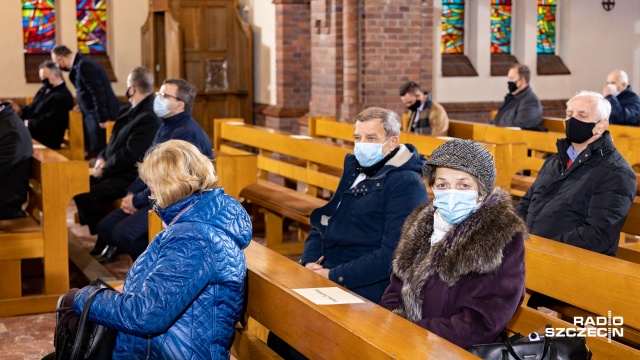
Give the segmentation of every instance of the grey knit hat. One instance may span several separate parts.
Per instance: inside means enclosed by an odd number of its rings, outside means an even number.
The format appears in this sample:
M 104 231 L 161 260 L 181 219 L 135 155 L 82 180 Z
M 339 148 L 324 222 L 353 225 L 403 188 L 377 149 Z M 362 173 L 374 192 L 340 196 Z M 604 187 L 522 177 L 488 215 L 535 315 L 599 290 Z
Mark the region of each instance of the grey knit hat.
M 425 164 L 423 168 L 423 176 L 427 178 L 434 169 L 441 166 L 463 171 L 476 177 L 484 186 L 488 194 L 492 192 L 496 176 L 495 162 L 491 153 L 476 142 L 472 140 L 453 139 L 445 143 L 434 150 L 430 158 Z

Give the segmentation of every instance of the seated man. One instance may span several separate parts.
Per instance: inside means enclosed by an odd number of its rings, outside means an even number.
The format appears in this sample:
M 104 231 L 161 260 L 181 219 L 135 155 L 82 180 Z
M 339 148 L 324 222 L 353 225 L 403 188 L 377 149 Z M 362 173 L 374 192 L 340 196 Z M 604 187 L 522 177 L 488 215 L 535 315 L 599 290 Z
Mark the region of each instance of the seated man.
M 28 128 L 32 138 L 49 148 L 54 149 L 60 149 L 69 120 L 69 112 L 73 107 L 73 98 L 62 77 L 60 69 L 51 61 L 46 61 L 39 66 L 39 75 L 43 85 L 36 94 L 31 104 L 21 108 L 11 101 L 15 111 L 23 120 L 28 120 Z
M 440 104 L 434 101 L 431 94 L 421 90 L 419 86 L 414 81 L 410 81 L 403 84 L 399 91 L 399 95 L 403 104 L 410 110 L 409 120 L 405 131 L 420 134 L 430 134 L 436 136 L 447 136 L 449 121 L 446 111 Z
M 628 83 L 628 76 L 625 71 L 620 70 L 616 70 L 607 75 L 607 84 L 603 89 L 602 93 L 611 105 L 611 114 L 609 120 L 610 124 L 631 125 L 637 125 L 640 121 L 640 97 L 636 94 Z
M 543 118 L 542 106 L 540 101 L 529 85 L 530 79 L 530 69 L 525 65 L 520 65 L 516 64 L 509 69 L 507 79 L 509 93 L 506 95 L 503 103 L 499 105 L 496 117 L 492 120 L 492 124 L 503 127 L 519 127 L 523 129 L 536 130 L 544 130 L 541 125 Z
M 0 103 L 0 220 L 17 218 L 27 216 L 20 206 L 26 202 L 29 186 L 29 182 L 31 158 L 33 154 L 33 149 L 32 140 L 28 130 L 9 102 Z
M 334 196 L 326 205 L 313 211 L 310 218 L 312 228 L 304 244 L 304 250 L 300 262 L 308 268 L 374 302 L 379 302 L 384 291 L 390 282 L 391 258 L 400 236 L 404 220 L 417 206 L 428 201 L 425 185 L 420 178 L 424 159 L 419 155 L 415 147 L 409 144 L 399 144 L 400 124 L 396 112 L 380 108 L 368 108 L 355 117 L 354 155 L 347 155 L 344 162 L 344 171 Z
M 527 224 L 532 234 L 611 256 L 616 256 L 620 231 L 634 199 L 636 191 L 636 183 L 634 171 L 627 162 L 615 148 L 610 133 L 606 130 L 611 109 L 609 102 L 599 93 L 582 91 L 568 101 L 566 113 L 567 120 L 566 139 L 559 139 L 557 143 L 558 155 L 549 157 L 545 162 L 532 186 L 518 204 L 517 211 Z
M 90 179 L 90 192 L 74 196 L 81 224 L 88 225 L 91 234 L 96 234 L 98 222 L 108 214 L 107 206 L 117 199 L 124 197 L 129 186 L 137 177 L 136 163 L 141 161 L 146 151 L 149 147 L 162 123 L 159 117 L 155 115 L 153 108 L 154 97 L 153 92 L 154 80 L 152 71 L 142 67 L 137 67 L 128 75 L 126 95 L 131 105 L 130 109 L 117 119 L 114 126 L 112 135 L 108 144 L 98 155 L 94 168 L 94 172 Z M 90 253 L 94 255 L 100 254 L 106 245 L 99 239 L 94 248 Z
M 148 211 L 151 207 L 149 199 L 151 192 L 138 177 L 127 190 L 127 194 L 122 201 L 121 208 L 112 212 L 99 222 L 97 227 L 98 241 L 109 246 L 98 261 L 102 263 L 110 262 L 119 251 L 127 253 L 135 260 L 146 249 L 148 242 Z M 213 160 L 212 145 L 207 135 L 200 125 L 192 118 L 191 113 L 195 100 L 196 91 L 194 86 L 182 79 L 167 79 L 156 94 L 153 107 L 155 114 L 161 118 L 162 123 L 153 140 L 152 145 L 175 139 L 187 141 L 193 144 L 205 155 Z

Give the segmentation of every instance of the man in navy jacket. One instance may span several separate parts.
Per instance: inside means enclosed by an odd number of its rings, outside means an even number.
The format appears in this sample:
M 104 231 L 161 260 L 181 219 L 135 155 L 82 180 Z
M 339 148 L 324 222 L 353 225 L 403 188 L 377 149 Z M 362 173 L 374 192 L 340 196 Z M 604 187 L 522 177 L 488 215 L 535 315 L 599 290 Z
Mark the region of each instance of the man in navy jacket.
M 630 85 L 628 85 L 628 76 L 624 70 L 616 70 L 607 75 L 607 84 L 603 89 L 602 93 L 611 105 L 611 114 L 609 120 L 609 124 L 632 125 L 637 126 L 640 121 L 640 97 L 634 93 Z
M 109 246 L 98 261 L 102 263 L 110 262 L 118 252 L 126 252 L 135 260 L 147 248 L 148 226 L 147 212 L 151 207 L 149 200 L 151 192 L 141 179 L 137 178 L 127 191 L 127 195 L 122 200 L 121 208 L 112 212 L 99 222 L 97 227 L 98 239 Z M 191 113 L 195 99 L 196 91 L 194 86 L 182 79 L 166 79 L 155 98 L 153 108 L 156 115 L 160 117 L 163 123 L 156 134 L 151 146 L 173 139 L 188 141 L 194 145 L 205 155 L 213 159 L 212 145 L 207 135 L 200 125 L 192 118 Z
M 75 87 L 79 107 L 83 115 L 85 149 L 94 155 L 101 151 L 106 146 L 106 134 L 103 123 L 110 120 L 116 120 L 118 116 L 119 105 L 118 100 L 111 87 L 110 81 L 105 71 L 97 61 L 80 53 L 73 54 L 70 49 L 63 45 L 56 45 L 51 52 L 52 59 L 61 70 L 70 71 L 69 78 Z

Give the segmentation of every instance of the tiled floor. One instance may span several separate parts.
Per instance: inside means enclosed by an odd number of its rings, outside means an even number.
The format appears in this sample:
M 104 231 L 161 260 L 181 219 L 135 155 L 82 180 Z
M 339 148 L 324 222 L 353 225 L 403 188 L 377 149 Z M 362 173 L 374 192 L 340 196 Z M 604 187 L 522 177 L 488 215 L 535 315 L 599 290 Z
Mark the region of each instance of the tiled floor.
M 55 324 L 55 313 L 42 314 L 0 318 L 0 360 L 40 359 L 54 350 L 53 339 Z M 119 255 L 116 261 L 102 266 L 87 253 L 92 248 L 97 236 L 90 235 L 87 227 L 74 223 L 75 207 L 72 202 L 67 210 L 67 220 L 70 235 L 69 244 L 70 257 L 76 266 L 72 266 L 71 283 L 75 286 L 84 286 L 83 282 L 99 277 L 106 279 L 124 279 L 131 265 L 131 258 L 127 255 Z M 295 242 L 297 233 L 295 228 L 291 228 L 286 236 Z M 34 279 L 31 288 L 41 286 L 42 280 Z M 254 237 L 253 240 L 264 243 L 264 238 Z M 291 256 L 292 260 L 297 261 L 298 256 Z

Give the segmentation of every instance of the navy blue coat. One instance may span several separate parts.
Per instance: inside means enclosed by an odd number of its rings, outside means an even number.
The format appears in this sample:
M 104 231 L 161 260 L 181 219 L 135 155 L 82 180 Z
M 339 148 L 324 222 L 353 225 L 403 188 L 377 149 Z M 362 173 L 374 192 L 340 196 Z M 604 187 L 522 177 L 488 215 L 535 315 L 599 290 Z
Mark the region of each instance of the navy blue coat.
M 310 219 L 312 227 L 304 246 L 301 264 L 317 261 L 322 256 L 326 257 L 322 266 L 329 269 L 329 279 L 376 303 L 380 300 L 384 291 L 389 284 L 391 269 L 391 258 L 400 237 L 402 226 L 407 216 L 419 205 L 428 201 L 426 188 L 420 175 L 424 160 L 412 145 L 400 145 L 400 149 L 374 176 L 366 178 L 354 188 L 350 189 L 358 175 L 355 156 L 350 154 L 346 156 L 344 163 L 344 172 L 334 196 L 326 205 L 313 211 Z
M 28 128 L 33 139 L 52 149 L 60 149 L 69 120 L 69 112 L 73 107 L 73 98 L 64 81 L 62 84 L 54 87 L 42 86 L 36 94 L 32 103 L 22 108 L 21 118 L 28 120 Z
M 605 98 L 611 103 L 612 108 L 609 120 L 610 124 L 631 125 L 637 125 L 640 121 L 640 97 L 632 91 L 631 85 L 629 86 L 619 94 L 617 96 L 609 95 Z
M 567 148 L 572 145 L 564 138 L 557 141 L 558 153 L 546 160 L 534 183 L 517 205 L 517 211 L 527 224 L 532 234 L 615 257 L 617 251 L 619 235 L 636 193 L 635 173 L 628 163 L 614 147 L 610 134 L 607 130 L 601 138 L 590 144 L 579 155 L 567 170 L 566 165 L 568 161 Z
M 105 71 L 99 63 L 90 57 L 85 57 L 80 53 L 76 53 L 69 77 L 75 86 L 78 103 L 84 116 L 98 122 L 105 122 L 111 120 L 116 120 L 118 116 L 119 102 L 112 89 L 110 81 Z
M 228 359 L 234 332 L 234 325 L 239 318 L 242 306 L 246 271 L 246 261 L 242 249 L 248 246 L 252 235 L 252 227 L 250 219 L 243 207 L 233 198 L 225 194 L 221 187 L 201 194 L 196 193 L 160 211 L 161 220 L 170 225 L 157 235 L 147 249 L 134 263 L 125 280 L 123 292 L 103 291 L 96 296 L 90 308 L 89 318 L 95 322 L 119 331 L 113 359 Z M 81 312 L 88 297 L 97 287 L 89 286 L 80 290 L 74 298 L 73 307 L 77 313 Z

